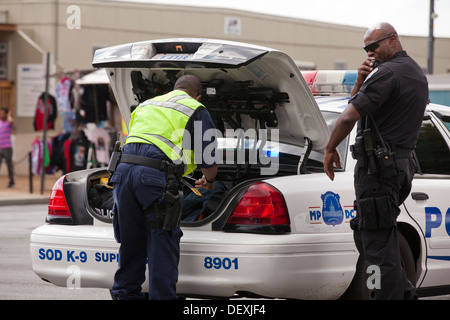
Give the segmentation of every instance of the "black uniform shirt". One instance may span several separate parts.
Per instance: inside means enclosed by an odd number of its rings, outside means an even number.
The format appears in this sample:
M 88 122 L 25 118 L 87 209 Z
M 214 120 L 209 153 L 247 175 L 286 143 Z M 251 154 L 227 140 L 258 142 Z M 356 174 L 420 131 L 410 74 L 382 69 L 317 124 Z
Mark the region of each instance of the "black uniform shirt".
M 382 63 L 369 74 L 358 93 L 349 100 L 355 107 L 362 118 L 358 123 L 358 135 L 360 135 L 367 115 L 371 114 L 383 139 L 392 145 L 405 148 L 414 148 L 417 141 L 418 134 L 423 118 L 425 108 L 428 102 L 428 83 L 423 71 L 420 67 L 404 50 L 397 53 L 389 60 Z M 369 126 L 374 127 L 370 124 L 369 120 Z

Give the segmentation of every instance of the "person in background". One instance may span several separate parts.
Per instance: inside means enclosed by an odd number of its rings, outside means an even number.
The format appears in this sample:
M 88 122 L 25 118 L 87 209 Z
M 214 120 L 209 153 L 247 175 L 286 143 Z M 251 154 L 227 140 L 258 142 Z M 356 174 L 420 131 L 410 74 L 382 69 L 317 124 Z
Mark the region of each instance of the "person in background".
M 9 181 L 8 188 L 14 187 L 14 169 L 12 159 L 12 153 L 13 153 L 11 137 L 13 128 L 13 118 L 8 108 L 1 107 L 0 110 L 0 168 L 4 158 L 7 166 Z

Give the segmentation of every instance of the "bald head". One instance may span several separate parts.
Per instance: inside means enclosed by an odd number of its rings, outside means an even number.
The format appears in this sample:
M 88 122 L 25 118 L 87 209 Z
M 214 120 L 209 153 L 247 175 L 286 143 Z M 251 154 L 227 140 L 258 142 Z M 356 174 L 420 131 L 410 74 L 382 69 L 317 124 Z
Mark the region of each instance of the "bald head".
M 184 91 L 193 98 L 198 100 L 200 98 L 202 91 L 202 84 L 200 80 L 200 79 L 195 76 L 191 75 L 184 75 L 179 78 L 176 82 L 174 86 L 174 90 L 182 90 Z
M 367 45 L 372 43 L 378 40 L 379 47 L 373 52 L 368 52 L 369 57 L 374 57 L 381 62 L 385 61 L 389 59 L 398 52 L 403 50 L 401 43 L 396 30 L 391 24 L 384 22 L 379 23 L 375 24 L 368 29 L 364 37 L 364 44 Z M 379 39 L 386 38 L 383 40 Z
M 395 29 L 391 24 L 384 22 L 379 22 L 381 23 L 377 23 L 370 27 L 366 33 L 366 36 L 371 33 L 374 32 L 381 36 L 385 36 L 391 34 L 397 34 L 397 33 Z

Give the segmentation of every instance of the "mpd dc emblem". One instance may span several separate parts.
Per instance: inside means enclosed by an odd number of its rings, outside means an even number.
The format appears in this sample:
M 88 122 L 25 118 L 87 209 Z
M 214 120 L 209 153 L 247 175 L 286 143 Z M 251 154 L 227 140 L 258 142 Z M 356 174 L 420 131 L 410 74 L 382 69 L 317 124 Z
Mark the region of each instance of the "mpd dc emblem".
M 323 202 L 322 211 L 323 220 L 325 224 L 334 226 L 342 223 L 344 215 L 342 207 L 340 203 L 340 196 L 330 191 L 329 191 L 324 194 L 320 195 Z

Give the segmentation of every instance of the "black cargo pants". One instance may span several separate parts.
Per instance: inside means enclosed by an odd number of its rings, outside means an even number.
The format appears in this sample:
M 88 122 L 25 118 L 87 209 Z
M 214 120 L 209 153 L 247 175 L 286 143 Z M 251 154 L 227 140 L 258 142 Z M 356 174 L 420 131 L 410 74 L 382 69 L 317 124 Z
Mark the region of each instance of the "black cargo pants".
M 356 195 L 355 208 L 358 214 L 351 222 L 351 226 L 354 231 L 354 241 L 361 256 L 365 261 L 367 267 L 376 266 L 380 269 L 379 288 L 372 288 L 372 297 L 379 300 L 396 299 L 412 299 L 414 294 L 414 287 L 408 280 L 402 267 L 397 232 L 397 225 L 396 221 L 400 211 L 399 207 L 410 193 L 412 180 L 416 169 L 415 162 L 412 158 L 395 159 L 397 173 L 390 177 L 385 177 L 381 172 L 377 175 L 369 175 L 366 167 L 357 165 L 355 169 L 355 191 Z M 368 271 L 369 276 L 372 273 Z

